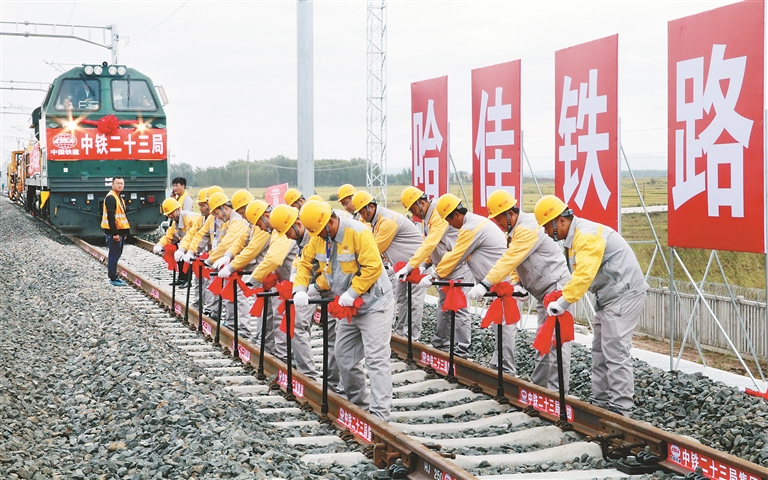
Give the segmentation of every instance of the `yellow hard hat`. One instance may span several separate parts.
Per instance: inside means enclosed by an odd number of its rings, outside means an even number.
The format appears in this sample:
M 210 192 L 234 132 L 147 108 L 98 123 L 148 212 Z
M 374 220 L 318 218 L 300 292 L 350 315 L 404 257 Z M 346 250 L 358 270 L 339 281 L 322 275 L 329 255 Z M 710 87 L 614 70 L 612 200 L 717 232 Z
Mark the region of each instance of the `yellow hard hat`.
M 414 186 L 410 186 L 405 188 L 401 194 L 401 202 L 408 211 L 414 203 L 419 199 L 424 196 L 424 192 L 423 192 L 418 188 Z
M 461 200 L 456 196 L 452 194 L 448 193 L 441 196 L 438 200 L 436 205 L 436 209 L 439 215 L 444 219 L 455 210 L 461 204 Z
M 324 202 L 312 201 L 308 201 L 302 208 L 300 212 L 300 219 L 305 228 L 309 231 L 311 236 L 317 236 L 327 225 L 332 214 L 332 210 L 329 204 Z
M 487 199 L 486 204 L 488 211 L 488 218 L 496 217 L 496 216 L 512 208 L 517 204 L 517 200 L 506 190 L 496 190 L 489 195 Z
M 203 188 L 198 192 L 197 201 L 199 203 L 203 203 L 207 201 L 208 189 L 209 188 Z
M 229 198 L 222 192 L 215 192 L 209 196 L 208 201 L 209 207 L 211 211 L 216 209 L 229 202 Z M 210 188 L 209 191 L 210 194 Z
M 345 184 L 338 188 L 338 199 L 339 201 L 347 197 L 354 195 L 356 192 L 356 188 L 350 184 Z
M 255 199 L 248 203 L 246 208 L 245 215 L 246 220 L 251 224 L 255 225 L 258 221 L 270 207 L 267 203 L 262 200 Z
M 324 201 L 322 197 L 316 194 L 311 196 L 306 200 L 309 201 L 313 201 L 311 200 L 318 201 Z
M 273 210 L 270 216 L 270 221 L 271 225 L 279 234 L 284 235 L 293 226 L 297 219 L 299 214 L 299 210 L 288 205 L 278 205 Z
M 211 197 L 214 193 L 223 193 L 223 189 L 220 187 L 215 185 L 210 187 L 207 190 L 207 194 L 206 201 L 209 201 Z
M 539 199 L 534 208 L 534 214 L 539 225 L 542 226 L 559 216 L 568 209 L 567 205 L 560 199 L 553 195 L 547 195 Z
M 362 190 L 355 193 L 352 198 L 352 203 L 355 213 L 357 213 L 364 207 L 372 202 L 376 202 L 375 201 L 371 194 L 366 191 Z
M 232 206 L 234 210 L 238 210 L 240 208 L 249 204 L 254 198 L 252 194 L 246 190 L 237 190 L 233 195 L 231 199 Z
M 166 198 L 162 204 L 162 211 L 164 215 L 168 216 L 176 210 L 180 208 L 180 205 L 176 199 L 172 198 Z
M 303 197 L 302 193 L 298 190 L 294 188 L 289 188 L 291 189 L 287 190 L 284 196 L 284 200 L 287 205 L 291 205 L 302 197 Z

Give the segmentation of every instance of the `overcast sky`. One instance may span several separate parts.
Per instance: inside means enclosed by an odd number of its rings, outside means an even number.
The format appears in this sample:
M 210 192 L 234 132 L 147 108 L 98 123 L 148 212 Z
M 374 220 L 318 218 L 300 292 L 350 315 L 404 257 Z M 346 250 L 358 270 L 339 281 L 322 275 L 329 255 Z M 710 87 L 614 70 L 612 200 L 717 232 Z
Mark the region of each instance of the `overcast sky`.
M 735 2 L 731 1 L 492 1 L 400 1 L 387 1 L 387 49 L 388 169 L 410 167 L 410 83 L 448 74 L 451 153 L 460 170 L 471 170 L 471 69 L 518 59 L 522 60 L 522 121 L 526 151 L 536 171 L 554 170 L 554 51 L 613 34 L 619 34 L 619 110 L 624 148 L 636 169 L 666 169 L 667 21 Z M 200 167 L 223 164 L 237 158 L 266 159 L 280 154 L 296 159 L 296 2 L 291 0 L 236 2 L 52 1 L 48 2 L 1 0 L 0 20 L 102 26 L 117 24 L 121 40 L 119 63 L 138 69 L 164 87 L 171 103 L 166 106 L 170 149 L 174 162 L 185 162 Z M 366 157 L 366 73 L 367 5 L 365 1 L 314 1 L 315 159 Z M 71 40 L 0 36 L 0 80 L 50 82 L 60 73 L 52 64 L 68 69 L 77 64 L 110 61 L 109 50 Z M 1 114 L 2 160 L 5 164 L 19 137 L 26 136 L 29 116 Z M 43 93 L 0 90 L 2 111 L 21 106 L 31 110 L 42 101 Z

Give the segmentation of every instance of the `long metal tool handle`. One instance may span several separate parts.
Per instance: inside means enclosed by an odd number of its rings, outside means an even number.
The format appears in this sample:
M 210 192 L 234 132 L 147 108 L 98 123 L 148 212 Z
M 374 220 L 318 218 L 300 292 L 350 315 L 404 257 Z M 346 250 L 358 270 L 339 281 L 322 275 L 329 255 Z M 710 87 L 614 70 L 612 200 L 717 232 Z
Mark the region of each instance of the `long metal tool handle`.
M 451 312 L 450 331 L 449 361 L 448 369 L 448 373 L 446 377 L 446 380 L 451 383 L 457 383 L 457 379 L 454 374 L 455 367 L 454 363 L 455 347 L 455 320 L 456 312 L 452 310 Z
M 234 318 L 234 332 L 233 359 L 240 361 L 239 352 L 239 326 L 238 311 L 237 288 L 237 283 L 236 279 L 232 279 L 229 283 L 233 284 L 233 296 Z
M 198 287 L 198 309 L 199 307 L 198 316 L 198 331 L 202 331 L 203 325 L 203 314 L 204 310 L 203 293 L 203 266 L 201 262 L 199 266 Z
M 329 364 L 328 325 L 328 317 L 327 304 L 323 304 L 321 307 L 321 319 L 323 334 L 323 365 L 322 374 L 323 378 L 322 383 L 322 392 L 321 415 L 326 416 L 329 410 L 328 401 L 328 381 L 329 369 L 328 362 Z
M 285 398 L 292 401 L 296 399 L 293 393 L 292 354 L 291 329 L 291 312 L 292 300 L 287 300 L 285 307 L 286 331 L 286 346 L 287 356 L 286 360 L 287 368 L 287 377 Z
M 559 394 L 560 410 L 558 426 L 563 429 L 572 430 L 572 427 L 568 421 L 567 412 L 567 407 L 565 401 L 566 393 L 565 395 L 564 379 L 562 346 L 559 316 L 555 318 L 555 330 L 557 357 L 558 378 Z
M 190 297 L 192 288 L 191 285 L 191 279 L 187 281 L 187 290 L 186 301 L 184 319 L 184 325 L 188 324 L 189 312 Z M 203 314 L 200 310 L 199 315 Z
M 265 350 L 266 332 L 267 318 L 269 309 L 270 297 L 265 295 L 264 298 L 264 306 L 262 314 L 262 321 L 260 339 L 259 360 L 259 364 L 257 372 L 257 378 L 262 380 L 266 378 L 264 371 L 264 358 Z
M 220 343 L 220 335 L 221 321 L 222 309 L 222 305 L 223 299 L 219 296 L 217 312 L 216 334 L 214 340 L 214 345 L 219 347 Z
M 413 361 L 412 338 L 412 285 L 410 282 L 406 282 L 407 284 L 407 315 L 408 339 L 407 360 Z

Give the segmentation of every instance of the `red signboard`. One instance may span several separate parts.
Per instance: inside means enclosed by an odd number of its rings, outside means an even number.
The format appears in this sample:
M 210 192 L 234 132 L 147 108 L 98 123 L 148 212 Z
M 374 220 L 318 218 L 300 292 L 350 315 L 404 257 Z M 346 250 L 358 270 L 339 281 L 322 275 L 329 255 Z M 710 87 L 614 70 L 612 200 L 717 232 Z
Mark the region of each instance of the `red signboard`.
M 29 163 L 27 169 L 27 174 L 29 178 L 41 172 L 41 164 L 40 159 L 41 155 L 40 148 L 40 144 L 36 143 L 29 152 Z
M 431 198 L 437 197 L 448 192 L 449 175 L 448 142 L 447 85 L 447 75 L 439 78 L 417 82 L 411 84 L 412 138 L 412 165 L 413 185 L 421 189 Z
M 618 34 L 555 52 L 555 194 L 566 202 L 575 214 L 617 229 L 620 216 L 619 185 L 618 124 Z
M 703 454 L 675 444 L 668 444 L 667 460 L 690 471 L 695 472 L 697 468 L 701 468 L 703 474 L 708 478 L 718 480 L 761 480 L 757 477 L 747 473 L 739 469 L 710 458 Z
M 473 180 L 473 212 L 487 216 L 486 199 L 494 190 L 508 190 L 521 204 L 522 186 L 520 91 L 521 69 L 521 61 L 519 60 L 472 70 Z
M 135 129 L 119 129 L 111 134 L 105 134 L 96 129 L 80 129 L 48 128 L 46 132 L 47 138 L 47 160 L 163 160 L 167 158 L 167 140 L 166 129 L 146 129 L 142 131 Z
M 765 169 L 763 132 L 764 80 L 764 1 L 745 1 L 669 22 L 668 27 L 668 164 L 669 229 L 668 244 L 673 246 L 764 253 L 765 249 L 764 218 L 764 173 Z
M 281 204 L 284 204 L 284 196 L 288 189 L 288 183 L 283 183 L 285 184 L 274 185 L 267 188 L 264 195 L 265 202 L 274 207 Z

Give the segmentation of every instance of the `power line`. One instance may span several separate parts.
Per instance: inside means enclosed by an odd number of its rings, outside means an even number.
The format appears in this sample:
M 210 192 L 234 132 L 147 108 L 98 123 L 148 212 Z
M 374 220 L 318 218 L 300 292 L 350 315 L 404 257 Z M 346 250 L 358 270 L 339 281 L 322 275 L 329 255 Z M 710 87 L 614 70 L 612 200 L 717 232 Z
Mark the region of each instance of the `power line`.
M 121 54 L 130 43 L 146 35 L 151 32 L 157 28 L 169 19 L 174 15 L 190 1 L 186 0 L 183 4 L 163 20 L 149 30 L 140 35 L 136 38 L 127 40 L 125 45 L 121 51 Z

